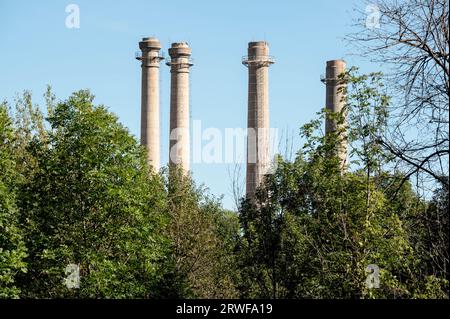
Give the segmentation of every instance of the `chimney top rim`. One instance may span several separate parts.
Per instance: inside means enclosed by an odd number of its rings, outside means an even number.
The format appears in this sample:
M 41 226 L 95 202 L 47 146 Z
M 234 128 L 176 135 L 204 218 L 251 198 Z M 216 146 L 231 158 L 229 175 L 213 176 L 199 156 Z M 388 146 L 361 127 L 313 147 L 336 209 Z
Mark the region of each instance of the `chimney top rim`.
M 267 41 L 263 40 L 259 41 L 252 41 L 248 43 L 248 47 L 251 48 L 249 47 L 262 46 L 269 46 L 269 43 Z
M 346 63 L 346 61 L 342 59 L 337 59 L 333 60 L 329 60 L 325 63 L 327 63 L 327 66 L 341 65 L 345 65 Z

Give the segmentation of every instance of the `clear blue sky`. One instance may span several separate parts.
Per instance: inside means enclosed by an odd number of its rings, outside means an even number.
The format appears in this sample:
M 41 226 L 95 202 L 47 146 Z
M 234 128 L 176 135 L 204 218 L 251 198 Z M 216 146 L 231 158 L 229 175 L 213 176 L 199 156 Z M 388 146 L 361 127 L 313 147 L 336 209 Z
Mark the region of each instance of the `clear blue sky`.
M 326 60 L 344 58 L 351 65 L 360 65 L 364 72 L 373 71 L 377 68 L 347 55 L 350 51 L 342 39 L 351 29 L 353 10 L 356 6 L 363 6 L 362 1 L 353 0 L 279 1 L 211 1 L 178 1 L 80 1 L 0 1 L 0 99 L 12 100 L 15 94 L 25 89 L 32 90 L 36 102 L 43 105 L 42 94 L 49 83 L 59 99 L 64 99 L 78 89 L 89 88 L 96 96 L 95 102 L 106 105 L 134 135 L 139 136 L 140 106 L 140 66 L 133 53 L 138 50 L 138 41 L 145 36 L 159 37 L 166 55 L 171 42 L 186 41 L 191 45 L 194 62 L 191 77 L 191 120 L 202 120 L 202 127 L 215 127 L 220 129 L 246 126 L 247 91 L 247 70 L 241 63 L 241 56 L 245 55 L 248 41 L 265 40 L 269 42 L 271 53 L 277 61 L 270 69 L 270 126 L 289 131 L 296 136 L 301 125 L 311 120 L 324 105 L 325 96 L 324 87 L 319 78 L 324 71 Z M 224 195 L 224 207 L 233 208 L 227 164 L 195 164 L 191 166 L 195 180 L 209 187 L 213 194 Z M 161 104 L 162 164 L 168 160 L 169 90 L 170 73 L 168 67 L 161 64 Z M 80 7 L 80 29 L 68 29 L 65 25 L 66 15 L 65 8 L 72 2 Z

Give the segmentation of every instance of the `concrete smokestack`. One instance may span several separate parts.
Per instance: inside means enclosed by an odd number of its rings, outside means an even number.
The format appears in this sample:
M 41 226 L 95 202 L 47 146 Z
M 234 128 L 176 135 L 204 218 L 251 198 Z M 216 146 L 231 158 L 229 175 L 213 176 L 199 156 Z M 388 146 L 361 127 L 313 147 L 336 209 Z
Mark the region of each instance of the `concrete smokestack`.
M 170 57 L 166 64 L 170 66 L 171 78 L 170 113 L 170 141 L 169 164 L 180 166 L 186 173 L 190 168 L 190 149 L 189 116 L 189 69 L 192 65 L 190 57 L 191 53 L 191 49 L 185 41 L 178 43 L 172 43 L 169 53 Z
M 246 190 L 246 194 L 249 198 L 253 197 L 257 188 L 261 182 L 264 174 L 266 174 L 270 164 L 269 151 L 269 95 L 268 84 L 269 86 L 268 70 L 269 66 L 274 63 L 274 59 L 269 55 L 269 47 L 267 42 L 262 41 L 248 43 L 248 55 L 243 58 L 242 63 L 248 67 L 248 120 L 247 125 L 248 129 L 247 146 Z
M 346 84 L 344 79 L 340 77 L 346 70 L 346 63 L 342 60 L 332 60 L 326 62 L 326 73 L 325 78 L 321 80 L 326 84 L 326 107 L 329 112 L 333 113 L 337 113 L 341 112 L 345 105 L 345 96 L 343 90 Z M 337 155 L 340 159 L 343 168 L 347 163 L 347 144 L 345 131 L 343 131 L 342 139 L 336 149 Z M 325 125 L 325 130 L 326 134 L 339 130 L 345 129 L 347 125 L 346 121 L 340 125 L 334 120 L 327 117 Z
M 144 38 L 139 43 L 139 47 L 142 53 L 136 55 L 136 58 L 141 61 L 142 72 L 141 103 L 141 144 L 146 147 L 148 161 L 155 171 L 158 171 L 160 167 L 160 146 L 159 101 L 159 65 L 162 58 L 160 54 L 161 45 L 158 39 L 151 37 L 149 38 Z

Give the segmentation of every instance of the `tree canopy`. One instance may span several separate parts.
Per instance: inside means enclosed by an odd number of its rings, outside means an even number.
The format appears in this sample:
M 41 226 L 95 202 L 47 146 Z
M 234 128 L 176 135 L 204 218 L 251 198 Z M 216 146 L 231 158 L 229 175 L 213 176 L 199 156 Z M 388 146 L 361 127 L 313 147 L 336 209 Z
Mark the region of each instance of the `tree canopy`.
M 402 171 L 391 164 L 396 158 L 380 144 L 379 136 L 388 129 L 390 99 L 385 92 L 382 74 L 376 73 L 362 75 L 353 67 L 344 76 L 347 83 L 345 90 L 346 104 L 342 113 L 330 115 L 340 122 L 347 116 L 345 131 L 339 130 L 323 135 L 321 128 L 325 118 L 330 116 L 325 109 L 299 131 L 305 142 L 292 162 L 278 155 L 276 169 L 265 177 L 254 198 L 242 198 L 237 212 L 225 210 L 219 198 L 211 195 L 206 187 L 197 185 L 189 174 L 174 166 L 155 172 L 149 169 L 143 147 L 104 105 L 94 105 L 94 96 L 87 90 L 78 91 L 59 102 L 49 89 L 45 94 L 48 115 L 43 115 L 27 91 L 15 100 L 15 111 L 6 101 L 0 108 L 0 298 L 347 298 L 448 298 L 448 186 L 444 183 L 437 185 L 432 198 L 422 198 Z M 349 165 L 344 171 L 333 148 L 343 140 L 349 143 Z

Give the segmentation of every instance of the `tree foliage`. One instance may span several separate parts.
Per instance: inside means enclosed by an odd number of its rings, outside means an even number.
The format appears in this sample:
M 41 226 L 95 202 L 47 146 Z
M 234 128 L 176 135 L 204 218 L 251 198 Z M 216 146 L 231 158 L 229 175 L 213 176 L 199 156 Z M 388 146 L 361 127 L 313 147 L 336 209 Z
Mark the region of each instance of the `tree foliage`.
M 209 195 L 206 189 L 196 186 L 188 175 L 177 167 L 169 167 L 166 183 L 168 193 L 167 212 L 170 222 L 167 230 L 171 245 L 171 253 L 169 261 L 172 267 L 172 272 L 167 274 L 172 278 L 169 283 L 177 283 L 179 287 L 170 287 L 168 295 L 172 297 L 223 298 L 232 298 L 236 296 L 233 279 L 236 273 L 235 264 L 233 257 L 233 236 L 239 231 L 236 216 L 232 213 L 228 213 L 222 210 L 219 200 Z M 179 279 L 174 281 L 173 277 Z
M 67 100 L 57 101 L 49 87 L 44 96 L 47 106 L 46 118 L 32 101 L 30 91 L 16 98 L 14 117 L 8 114 L 8 104 L 3 102 L 0 112 L 0 298 L 47 298 L 332 298 L 448 298 L 448 186 L 443 182 L 429 200 L 422 199 L 408 179 L 408 173 L 393 165 L 395 158 L 379 141 L 389 127 L 390 103 L 380 73 L 361 75 L 353 68 L 341 76 L 347 83 L 345 89 L 346 103 L 342 113 L 330 114 L 324 109 L 317 118 L 301 128 L 305 143 L 292 162 L 278 156 L 276 170 L 266 177 L 255 198 L 242 200 L 237 213 L 223 209 L 219 198 L 211 195 L 206 187 L 196 185 L 191 176 L 177 167 L 167 167 L 157 174 L 149 170 L 142 146 L 106 107 L 94 104 L 92 94 L 86 90 L 75 92 Z M 344 172 L 335 151 L 337 143 L 349 143 L 350 166 Z M 68 287 L 66 267 L 71 264 L 79 266 L 80 288 Z M 372 288 L 366 284 L 369 265 L 379 267 L 380 288 Z M 331 134 L 323 135 L 321 128 L 326 117 L 345 124 Z
M 163 198 L 162 184 L 157 176 L 151 176 L 146 167 L 146 163 L 141 147 L 122 125 L 117 122 L 117 118 L 101 106 L 93 106 L 93 97 L 87 90 L 74 93 L 67 101 L 58 103 L 48 120 L 50 126 L 47 139 L 34 139 L 27 148 L 37 162 L 37 169 L 22 186 L 20 195 L 21 219 L 27 233 L 28 261 L 28 274 L 23 279 L 23 297 L 148 297 L 157 278 L 158 270 L 158 261 L 163 255 L 165 240 L 157 231 L 165 224 L 162 212 Z M 68 289 L 63 283 L 65 267 L 70 264 L 80 265 L 80 289 Z
M 447 296 L 448 283 L 443 275 L 420 273 L 423 253 L 414 249 L 409 219 L 422 214 L 425 203 L 419 203 L 408 184 L 403 184 L 397 197 L 390 196 L 388 186 L 395 180 L 400 181 L 404 176 L 394 176 L 382 170 L 391 159 L 377 143 L 377 134 L 385 128 L 389 98 L 383 94 L 380 74 L 360 75 L 353 68 L 345 76 L 348 82 L 346 106 L 342 113 L 333 116 L 342 117 L 348 114 L 348 141 L 351 145 L 352 170 L 342 173 L 337 156 L 330 156 L 336 142 L 341 140 L 343 132 L 339 131 L 323 136 L 318 133 L 326 115 L 323 111 L 320 118 L 302 127 L 302 134 L 306 139 L 304 149 L 298 152 L 296 159 L 290 163 L 278 157 L 277 170 L 272 174 L 267 176 L 255 199 L 248 199 L 243 202 L 240 211 L 240 219 L 243 232 L 242 242 L 240 247 L 243 276 L 247 281 L 243 290 L 244 296 L 266 298 L 402 298 Z M 368 265 L 376 265 L 379 269 L 380 288 L 372 290 L 366 283 Z M 443 243 L 437 249 L 441 252 L 449 246 Z
M 0 209 L 0 298 L 14 298 L 19 296 L 20 290 L 16 281 L 18 273 L 26 271 L 26 265 L 24 261 L 26 254 L 26 250 L 23 238 L 23 229 L 20 228 L 18 211 L 16 203 L 17 191 L 17 179 L 19 176 L 15 168 L 16 164 L 16 160 L 14 152 L 14 131 L 11 119 L 8 113 L 7 103 L 0 104 Z

